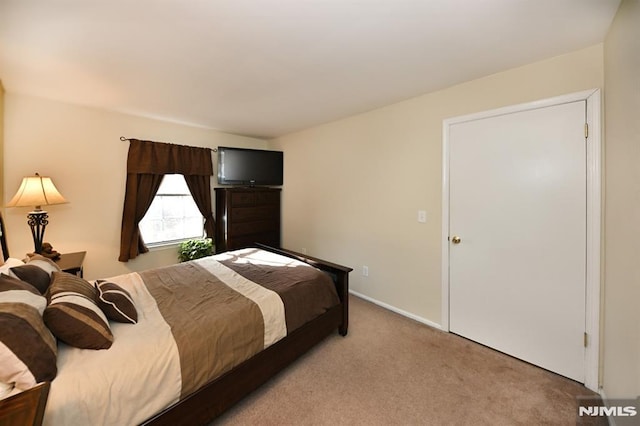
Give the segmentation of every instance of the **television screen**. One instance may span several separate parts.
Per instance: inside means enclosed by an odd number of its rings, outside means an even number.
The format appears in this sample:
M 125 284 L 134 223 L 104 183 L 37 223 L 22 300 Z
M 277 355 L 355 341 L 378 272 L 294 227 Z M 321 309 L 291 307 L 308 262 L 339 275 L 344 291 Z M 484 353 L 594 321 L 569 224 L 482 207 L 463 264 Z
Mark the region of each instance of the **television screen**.
M 228 147 L 218 147 L 218 183 L 222 185 L 242 185 L 253 186 L 257 185 L 270 186 L 278 186 L 283 184 L 283 152 L 279 151 L 260 150 Z

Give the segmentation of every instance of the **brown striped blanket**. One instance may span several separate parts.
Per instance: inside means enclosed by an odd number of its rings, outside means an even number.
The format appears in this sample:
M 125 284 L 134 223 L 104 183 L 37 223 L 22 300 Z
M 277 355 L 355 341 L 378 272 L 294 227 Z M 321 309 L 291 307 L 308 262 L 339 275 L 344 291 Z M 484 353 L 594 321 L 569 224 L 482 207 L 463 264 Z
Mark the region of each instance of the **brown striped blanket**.
M 138 324 L 111 323 L 114 340 L 111 349 L 96 351 L 60 346 L 58 358 L 58 374 L 52 385 L 45 415 L 45 424 L 136 424 L 174 403 L 284 337 L 289 333 L 339 303 L 335 288 L 329 276 L 299 261 L 257 249 L 245 249 L 195 261 L 110 278 L 130 293 L 138 309 Z

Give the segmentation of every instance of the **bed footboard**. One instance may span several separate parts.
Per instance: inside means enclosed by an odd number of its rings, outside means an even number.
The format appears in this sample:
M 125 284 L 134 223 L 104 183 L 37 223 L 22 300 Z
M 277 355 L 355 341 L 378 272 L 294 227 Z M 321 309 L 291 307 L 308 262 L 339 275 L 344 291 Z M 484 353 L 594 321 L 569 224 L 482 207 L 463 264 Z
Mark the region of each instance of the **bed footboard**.
M 342 304 L 343 314 L 344 321 L 339 328 L 339 333 L 345 337 L 348 331 L 349 305 L 349 273 L 354 269 L 344 266 L 286 249 L 276 248 L 261 244 L 255 244 L 259 248 L 299 260 L 327 273 L 332 277 Z

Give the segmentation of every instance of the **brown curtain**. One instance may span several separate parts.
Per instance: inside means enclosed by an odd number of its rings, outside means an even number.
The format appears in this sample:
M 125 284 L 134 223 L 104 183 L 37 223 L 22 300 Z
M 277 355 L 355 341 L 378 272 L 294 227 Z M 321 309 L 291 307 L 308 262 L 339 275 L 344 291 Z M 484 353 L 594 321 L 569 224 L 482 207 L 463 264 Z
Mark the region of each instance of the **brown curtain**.
M 138 225 L 146 213 L 152 202 L 162 181 L 164 175 L 127 173 L 127 177 L 125 197 L 123 212 L 121 235 L 121 243 L 119 261 L 125 262 L 138 256 L 139 254 L 149 252 L 141 237 Z
M 183 174 L 198 207 L 205 219 L 205 229 L 208 236 L 213 237 L 215 226 L 211 205 L 210 182 L 210 177 L 213 173 L 213 169 L 210 149 L 131 139 L 127 163 L 127 179 L 121 231 L 121 243 L 119 261 L 125 262 L 149 251 L 141 237 L 138 225 L 150 206 L 165 174 Z
M 208 237 L 213 238 L 215 231 L 215 220 L 213 216 L 210 183 L 210 176 L 192 175 L 185 175 L 184 177 L 189 189 L 198 208 L 205 220 L 204 225 L 205 232 Z

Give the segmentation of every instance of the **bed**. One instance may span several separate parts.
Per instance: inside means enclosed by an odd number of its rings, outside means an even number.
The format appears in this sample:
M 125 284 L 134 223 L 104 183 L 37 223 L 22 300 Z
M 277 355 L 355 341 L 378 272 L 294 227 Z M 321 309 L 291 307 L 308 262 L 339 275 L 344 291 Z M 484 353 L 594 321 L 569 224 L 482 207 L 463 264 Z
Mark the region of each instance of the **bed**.
M 135 324 L 109 321 L 112 337 L 110 348 L 101 350 L 81 349 L 57 341 L 57 376 L 52 380 L 43 424 L 205 424 L 219 415 L 336 330 L 344 337 L 348 328 L 348 276 L 350 268 L 286 250 L 257 245 L 253 247 L 167 267 L 113 277 L 97 282 L 114 284 L 129 294 L 138 316 Z M 56 297 L 54 284 L 61 275 L 53 272 L 48 310 Z M 204 289 L 207 296 L 198 295 Z M 225 352 L 220 347 L 232 348 Z

